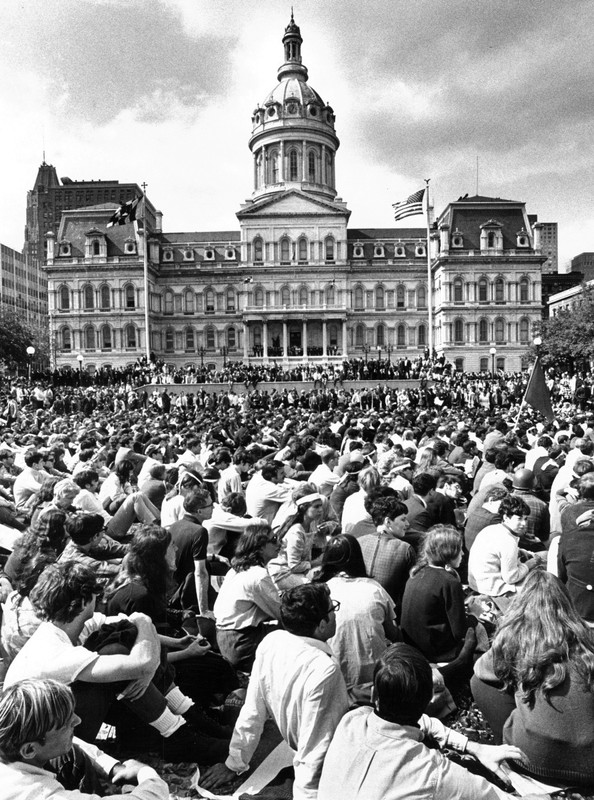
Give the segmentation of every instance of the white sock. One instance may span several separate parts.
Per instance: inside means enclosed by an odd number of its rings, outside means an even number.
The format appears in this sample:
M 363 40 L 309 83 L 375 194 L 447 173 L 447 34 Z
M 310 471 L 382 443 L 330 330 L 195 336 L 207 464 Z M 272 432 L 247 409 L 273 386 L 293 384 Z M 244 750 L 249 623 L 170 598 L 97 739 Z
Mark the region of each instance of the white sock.
M 150 723 L 164 738 L 168 738 L 171 735 L 186 722 L 182 716 L 174 714 L 169 708 L 166 708 L 159 717 Z
M 180 715 L 185 713 L 194 705 L 194 701 L 190 698 L 182 693 L 178 686 L 175 686 L 164 696 L 168 707 L 173 713 Z

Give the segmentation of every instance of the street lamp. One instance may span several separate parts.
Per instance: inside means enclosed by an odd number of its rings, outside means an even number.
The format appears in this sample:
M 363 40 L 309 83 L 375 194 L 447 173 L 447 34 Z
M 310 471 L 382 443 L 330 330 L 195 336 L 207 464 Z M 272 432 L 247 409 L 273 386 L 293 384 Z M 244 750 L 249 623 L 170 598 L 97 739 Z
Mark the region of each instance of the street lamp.
M 393 345 L 389 343 L 388 343 L 385 348 L 387 353 L 389 363 L 391 363 L 391 353 L 393 350 Z
M 378 361 L 381 361 L 381 357 L 382 349 L 381 345 L 378 344 L 377 347 L 378 357 Z
M 362 347 L 364 353 L 365 359 L 365 363 L 367 363 L 367 360 L 368 354 L 370 350 L 370 345 L 366 343 L 364 343 Z
M 204 366 L 204 360 L 205 348 L 202 346 L 201 346 L 198 351 L 200 356 L 201 362 L 201 368 L 205 367 Z
M 223 357 L 223 366 L 225 369 L 226 365 L 226 359 L 227 353 L 228 351 L 226 346 L 224 346 L 221 348 L 221 352 Z
M 36 351 L 34 347 L 30 345 L 25 349 L 29 359 L 28 364 L 28 380 L 30 383 L 31 379 L 32 360 Z
M 496 376 L 495 375 L 495 358 L 497 351 L 495 347 L 491 347 L 489 351 L 491 355 L 492 365 L 491 373 L 492 371 L 492 377 Z

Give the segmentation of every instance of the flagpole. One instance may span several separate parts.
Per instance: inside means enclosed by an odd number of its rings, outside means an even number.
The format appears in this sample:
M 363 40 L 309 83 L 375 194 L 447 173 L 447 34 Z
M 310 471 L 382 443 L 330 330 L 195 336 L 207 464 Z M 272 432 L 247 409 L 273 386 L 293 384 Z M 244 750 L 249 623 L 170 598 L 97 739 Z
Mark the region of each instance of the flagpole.
M 143 267 L 144 301 L 145 341 L 145 346 L 147 365 L 150 364 L 150 342 L 149 319 L 149 293 L 148 270 L 148 256 L 147 233 L 146 191 L 147 183 L 142 183 L 143 197 Z
M 427 278 L 428 284 L 427 288 L 428 308 L 428 321 L 429 335 L 428 339 L 429 347 L 429 358 L 431 359 L 433 355 L 433 318 L 432 295 L 432 282 L 431 263 L 430 240 L 430 223 L 429 200 L 429 187 L 430 179 L 425 179 L 426 189 L 426 245 L 427 267 Z

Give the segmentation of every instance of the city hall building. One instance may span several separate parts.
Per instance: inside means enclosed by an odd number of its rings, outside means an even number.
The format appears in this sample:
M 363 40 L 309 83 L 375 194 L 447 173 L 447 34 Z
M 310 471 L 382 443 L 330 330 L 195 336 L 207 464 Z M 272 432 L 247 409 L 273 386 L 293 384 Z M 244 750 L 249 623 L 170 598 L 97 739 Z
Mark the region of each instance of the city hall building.
M 520 370 L 541 312 L 541 272 L 548 255 L 542 251 L 541 226 L 528 217 L 524 203 L 479 196 L 462 198 L 449 204 L 432 224 L 430 236 L 431 279 L 428 283 L 427 228 L 349 229 L 350 210 L 336 191 L 341 181 L 334 164 L 339 145 L 334 111 L 308 83 L 308 71 L 302 60 L 300 30 L 292 18 L 283 35 L 284 57 L 276 85 L 253 110 L 249 147 L 253 164 L 253 192 L 236 213 L 239 227 L 228 231 L 169 233 L 163 229 L 163 215 L 146 201 L 146 236 L 140 224 L 106 227 L 117 206 L 112 202 L 62 210 L 59 228 L 46 234 L 46 263 L 53 366 L 91 369 L 130 364 L 149 350 L 174 367 L 196 364 L 220 365 L 227 361 L 292 364 L 340 361 L 351 358 L 415 358 L 429 346 L 429 306 L 432 302 L 433 345 L 462 371 L 489 370 L 493 359 L 500 370 Z

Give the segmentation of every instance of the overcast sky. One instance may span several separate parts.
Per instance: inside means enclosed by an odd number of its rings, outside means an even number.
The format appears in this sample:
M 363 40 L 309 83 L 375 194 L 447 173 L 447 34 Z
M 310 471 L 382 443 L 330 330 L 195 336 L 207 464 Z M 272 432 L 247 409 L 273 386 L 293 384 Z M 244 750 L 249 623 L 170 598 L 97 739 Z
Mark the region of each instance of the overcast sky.
M 594 60 L 591 56 L 594 31 L 594 4 L 589 0 L 366 0 L 292 0 L 303 39 L 302 53 L 312 86 L 334 108 L 340 145 L 336 167 L 338 192 L 352 210 L 352 227 L 388 227 L 393 224 L 391 204 L 421 187 L 426 176 L 432 178 L 432 198 L 438 214 L 450 200 L 475 192 L 479 157 L 479 194 L 526 201 L 528 212 L 559 223 L 561 267 L 581 251 L 594 250 Z M 61 177 L 147 182 L 149 199 L 164 212 L 165 231 L 238 229 L 235 212 L 252 191 L 252 163 L 247 144 L 251 131 L 251 113 L 276 84 L 276 70 L 283 60 L 282 35 L 290 17 L 290 1 L 247 0 L 3 0 L 0 33 L 0 101 L 1 125 L 0 242 L 22 249 L 27 189 L 32 187 L 43 152 Z M 402 226 L 423 225 L 420 216 L 403 221 Z

